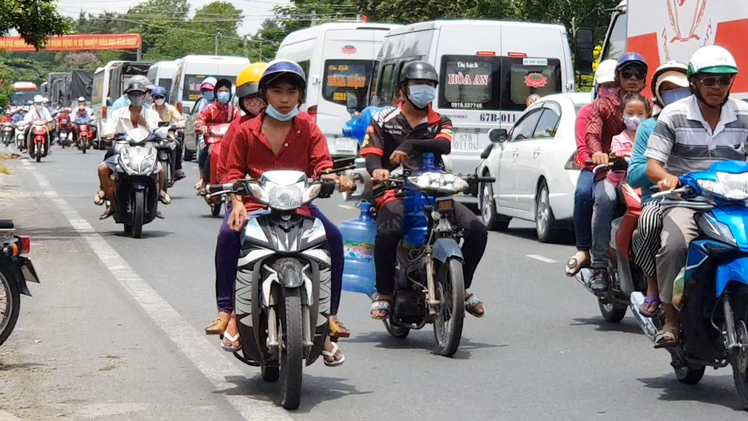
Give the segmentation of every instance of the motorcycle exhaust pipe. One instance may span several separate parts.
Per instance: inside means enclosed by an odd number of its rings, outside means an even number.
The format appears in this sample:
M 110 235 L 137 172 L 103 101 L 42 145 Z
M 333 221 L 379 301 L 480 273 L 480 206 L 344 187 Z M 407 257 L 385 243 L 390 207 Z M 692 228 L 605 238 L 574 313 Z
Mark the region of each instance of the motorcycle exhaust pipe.
M 639 308 L 644 302 L 645 297 L 641 292 L 635 291 L 630 296 L 630 304 L 631 312 L 645 335 L 654 343 L 656 334 L 658 330 L 651 318 L 644 316 L 639 312 Z

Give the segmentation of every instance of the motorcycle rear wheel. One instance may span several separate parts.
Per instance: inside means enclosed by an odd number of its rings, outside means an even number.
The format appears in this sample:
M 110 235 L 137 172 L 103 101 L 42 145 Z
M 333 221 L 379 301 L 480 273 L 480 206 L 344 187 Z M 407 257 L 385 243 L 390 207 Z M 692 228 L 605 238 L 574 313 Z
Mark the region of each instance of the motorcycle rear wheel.
M 4 268 L 0 268 L 0 303 L 6 302 L 0 308 L 0 346 L 5 342 L 13 331 L 19 317 L 20 305 L 20 291 L 17 284 Z M 3 296 L 5 296 L 3 301 Z
M 145 204 L 144 191 L 140 190 L 134 192 L 133 214 L 132 237 L 135 238 L 141 238 L 144 218 Z
M 389 319 L 382 320 L 384 325 L 389 334 L 394 337 L 400 339 L 404 339 L 410 334 L 410 329 L 406 327 L 397 326 L 393 325 Z
M 616 304 L 604 303 L 598 299 L 599 308 L 602 316 L 606 322 L 611 323 L 618 323 L 624 318 L 628 308 L 627 306 L 618 305 Z
M 304 358 L 301 293 L 299 288 L 284 288 L 284 305 L 281 323 L 282 340 L 280 342 L 280 358 L 281 406 L 285 409 L 297 409 L 300 404 L 303 375 L 303 358 Z
M 699 383 L 703 376 L 705 372 L 706 367 L 701 365 L 697 366 L 677 368 L 674 368 L 677 380 L 681 383 L 692 385 Z
M 436 284 L 436 299 L 441 302 L 434 323 L 434 336 L 437 343 L 437 353 L 443 356 L 452 357 L 458 350 L 463 328 L 465 308 L 465 293 L 462 261 L 452 258 L 440 265 L 437 275 Z

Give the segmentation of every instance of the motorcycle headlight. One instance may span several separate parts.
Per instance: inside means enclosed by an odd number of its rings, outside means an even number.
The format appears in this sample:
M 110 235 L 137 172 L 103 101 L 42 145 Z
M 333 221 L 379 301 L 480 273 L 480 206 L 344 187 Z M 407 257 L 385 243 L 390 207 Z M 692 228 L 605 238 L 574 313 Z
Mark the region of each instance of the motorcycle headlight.
M 731 173 L 717 172 L 717 181 L 705 180 L 697 180 L 697 183 L 701 189 L 711 193 L 715 195 L 723 197 L 730 200 L 748 200 L 748 173 L 732 174 Z
M 296 183 L 298 184 L 284 186 L 276 185 L 269 188 L 267 196 L 267 204 L 272 208 L 279 210 L 291 210 L 299 208 L 303 203 L 305 188 L 304 183 Z
M 423 190 L 433 190 L 445 193 L 456 193 L 464 191 L 469 188 L 469 184 L 461 178 L 453 175 L 433 172 L 428 172 L 416 176 L 412 176 L 408 178 L 409 183 Z

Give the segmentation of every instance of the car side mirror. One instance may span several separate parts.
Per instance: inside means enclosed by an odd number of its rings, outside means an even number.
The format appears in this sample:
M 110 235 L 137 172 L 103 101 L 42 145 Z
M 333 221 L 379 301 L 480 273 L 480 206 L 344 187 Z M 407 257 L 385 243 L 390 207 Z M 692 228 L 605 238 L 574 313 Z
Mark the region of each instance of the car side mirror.
M 498 143 L 502 143 L 506 141 L 508 136 L 508 133 L 506 129 L 500 128 L 495 128 L 490 130 L 489 129 L 488 135 L 491 142 Z
M 357 96 L 355 92 L 348 92 L 346 95 L 346 101 L 347 111 L 351 114 L 352 114 L 358 111 L 358 107 Z
M 110 97 L 107 97 L 106 102 L 106 106 L 108 107 L 112 105 L 112 102 Z
M 592 68 L 594 60 L 594 50 L 595 46 L 594 41 L 594 31 L 590 28 L 579 28 L 574 35 L 574 62 L 576 73 L 582 75 L 588 75 L 592 74 Z
M 487 159 L 489 156 L 494 146 L 494 143 L 491 143 L 481 152 L 480 157 L 482 159 Z

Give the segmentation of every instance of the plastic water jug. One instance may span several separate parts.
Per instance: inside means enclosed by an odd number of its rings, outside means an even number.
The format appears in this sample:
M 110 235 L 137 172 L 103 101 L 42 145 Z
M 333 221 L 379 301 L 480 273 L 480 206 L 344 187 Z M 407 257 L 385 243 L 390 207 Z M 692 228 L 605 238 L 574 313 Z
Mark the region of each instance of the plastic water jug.
M 422 193 L 413 187 L 406 186 L 403 202 L 404 206 L 404 239 L 406 246 L 419 247 L 425 245 L 428 228 L 428 221 L 423 211 L 423 207 L 429 203 Z M 435 159 L 433 153 L 424 153 L 422 159 L 422 167 L 414 173 L 417 175 L 424 172 L 444 172 L 435 166 Z
M 370 214 L 371 204 L 362 202 L 360 206 L 361 213 L 358 218 L 351 219 L 343 223 L 340 229 L 344 243 L 344 255 L 345 259 L 343 277 L 343 290 L 371 295 L 375 293 L 376 270 L 374 260 L 374 244 L 376 236 L 376 224 Z
M 384 107 L 367 106 L 359 115 L 353 116 L 346 124 L 342 131 L 344 137 L 351 137 L 357 139 L 360 145 L 363 142 L 367 129 L 371 122 L 374 115 Z

